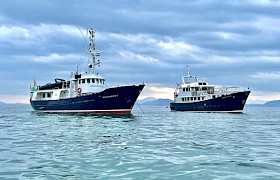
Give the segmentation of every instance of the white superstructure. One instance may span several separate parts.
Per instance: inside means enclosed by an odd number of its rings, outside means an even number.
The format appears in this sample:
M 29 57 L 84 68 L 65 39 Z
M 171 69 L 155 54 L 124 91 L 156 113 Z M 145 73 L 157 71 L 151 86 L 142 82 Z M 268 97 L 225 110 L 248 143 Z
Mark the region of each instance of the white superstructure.
M 195 76 L 190 75 L 189 69 L 188 71 L 188 76 L 182 76 L 182 82 L 181 84 L 177 84 L 177 86 L 174 93 L 174 103 L 191 103 L 203 101 L 213 99 L 220 97 L 225 97 L 230 94 L 240 92 L 245 90 L 242 90 L 238 87 L 231 87 L 227 86 L 217 87 L 213 85 L 209 85 L 207 82 L 198 80 L 199 79 Z
M 35 81 L 33 85 L 30 88 L 31 91 L 30 96 L 30 101 L 41 100 L 53 100 L 69 98 L 86 95 L 87 94 L 100 92 L 106 89 L 105 80 L 102 76 L 96 73 L 95 66 L 100 65 L 100 61 L 95 58 L 99 57 L 101 52 L 96 50 L 95 45 L 95 32 L 92 28 L 88 29 L 89 37 L 89 47 L 88 51 L 89 57 L 89 65 L 88 63 L 87 71 L 79 73 L 78 71 L 70 74 L 70 80 L 66 81 L 62 79 L 55 79 L 55 83 L 50 83 L 43 86 L 38 86 Z

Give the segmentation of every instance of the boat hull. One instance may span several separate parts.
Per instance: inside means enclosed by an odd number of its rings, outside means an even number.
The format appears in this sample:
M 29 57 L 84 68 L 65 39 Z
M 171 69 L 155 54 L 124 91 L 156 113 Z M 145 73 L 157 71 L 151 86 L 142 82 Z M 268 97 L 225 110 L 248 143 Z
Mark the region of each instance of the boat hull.
M 190 103 L 170 103 L 170 107 L 172 111 L 181 111 L 202 112 L 235 112 L 242 113 L 243 111 L 244 106 L 248 97 L 250 93 L 250 91 L 242 91 L 244 92 L 240 92 L 234 93 L 220 97 L 208 100 Z
M 83 113 L 106 114 L 130 114 L 135 102 L 145 85 L 140 85 L 136 86 L 135 85 L 131 86 L 123 86 L 112 88 L 105 89 L 104 91 L 97 93 L 86 94 L 82 94 L 76 97 L 56 100 L 50 100 L 30 101 L 32 108 L 37 111 L 44 112 L 54 112 L 77 113 Z

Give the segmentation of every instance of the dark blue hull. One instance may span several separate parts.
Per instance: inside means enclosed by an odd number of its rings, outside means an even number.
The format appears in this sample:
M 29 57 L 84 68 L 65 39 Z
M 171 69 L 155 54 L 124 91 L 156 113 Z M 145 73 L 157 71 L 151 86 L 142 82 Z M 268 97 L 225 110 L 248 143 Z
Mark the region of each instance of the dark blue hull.
M 112 88 L 109 88 L 101 92 L 97 93 L 87 94 L 81 95 L 77 97 L 64 99 L 52 100 L 30 101 L 32 108 L 37 111 L 48 112 L 74 112 L 81 113 L 86 112 L 99 114 L 103 114 L 107 113 L 112 114 L 130 114 L 135 102 L 145 85 L 137 85 L 139 86 L 132 85 L 134 86 L 124 86 Z
M 171 110 L 176 111 L 184 111 L 205 112 L 242 112 L 247 99 L 250 93 L 250 91 L 245 91 L 243 92 L 239 92 L 224 96 L 213 99 L 198 102 L 188 103 L 170 103 L 170 106 Z

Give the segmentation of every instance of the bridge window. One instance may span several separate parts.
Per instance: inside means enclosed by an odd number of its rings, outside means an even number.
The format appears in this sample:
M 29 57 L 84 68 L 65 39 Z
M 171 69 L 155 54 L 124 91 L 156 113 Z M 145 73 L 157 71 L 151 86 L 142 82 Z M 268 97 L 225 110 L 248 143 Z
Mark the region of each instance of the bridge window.
M 47 97 L 50 98 L 51 97 L 51 93 L 47 93 Z
M 198 97 L 198 101 L 200 101 L 200 97 Z
M 82 79 L 82 83 L 84 84 L 85 83 L 85 79 Z
M 196 97 L 194 97 L 194 101 L 196 101 Z
M 92 83 L 95 83 L 95 79 L 92 79 Z
M 90 83 L 90 79 L 87 79 L 87 83 Z

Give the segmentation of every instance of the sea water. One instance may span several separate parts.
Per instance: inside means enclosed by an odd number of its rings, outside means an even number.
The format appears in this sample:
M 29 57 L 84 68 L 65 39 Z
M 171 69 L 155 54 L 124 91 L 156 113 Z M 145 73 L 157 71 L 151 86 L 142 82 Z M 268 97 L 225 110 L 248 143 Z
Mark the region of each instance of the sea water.
M 103 116 L 35 113 L 29 105 L 1 105 L 0 112 L 0 179 L 280 179 L 280 108 L 246 108 L 243 114 L 219 113 L 202 113 L 172 112 L 166 107 L 141 107 L 143 111 L 136 105 L 133 110 L 132 116 Z

